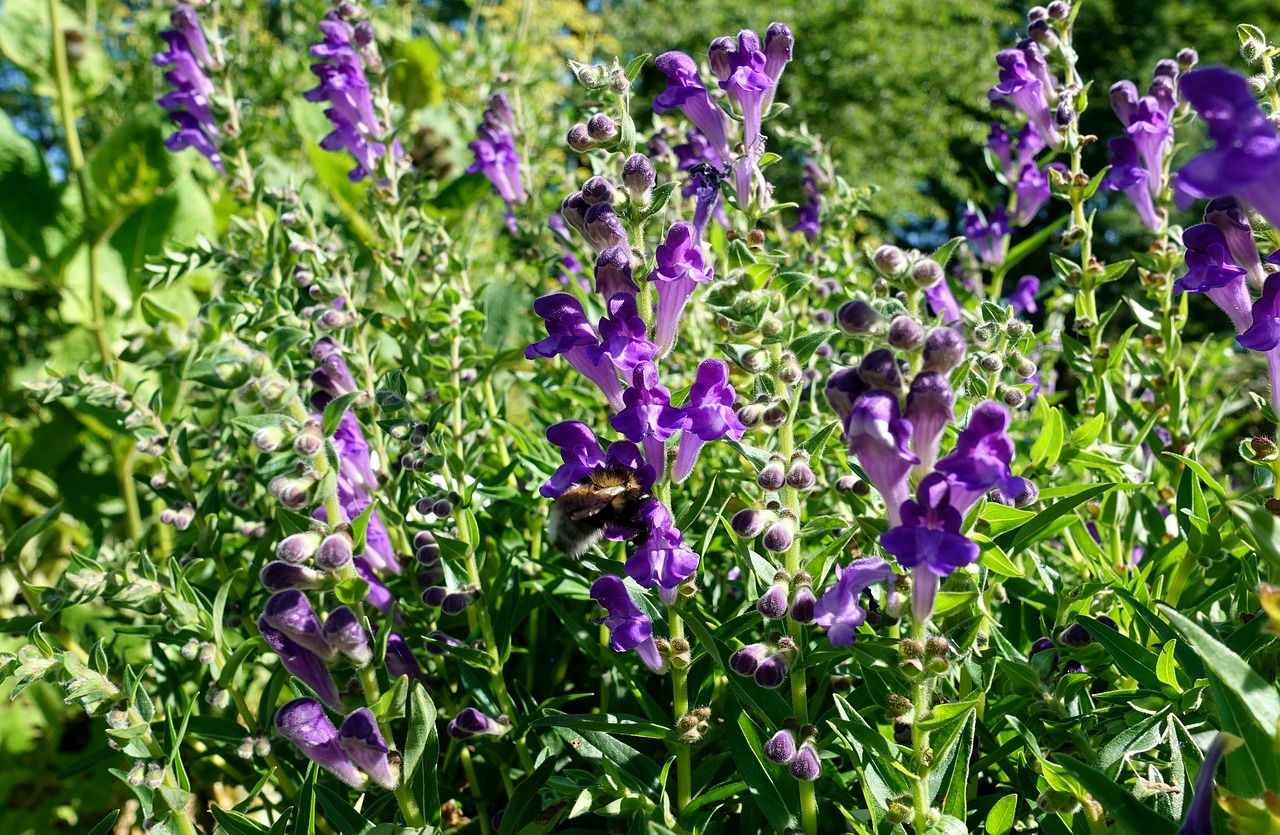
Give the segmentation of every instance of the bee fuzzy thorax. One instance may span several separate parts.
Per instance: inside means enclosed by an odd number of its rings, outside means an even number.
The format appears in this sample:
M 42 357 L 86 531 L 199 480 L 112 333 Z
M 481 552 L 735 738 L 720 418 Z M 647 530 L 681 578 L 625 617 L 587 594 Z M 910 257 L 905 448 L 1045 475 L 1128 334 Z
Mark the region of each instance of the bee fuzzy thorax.
M 600 539 L 606 527 L 611 524 L 636 526 L 635 517 L 641 503 L 647 496 L 636 472 L 628 468 L 602 468 L 594 471 L 568 488 L 552 505 L 548 526 L 550 536 L 555 545 L 571 557 L 579 558 Z

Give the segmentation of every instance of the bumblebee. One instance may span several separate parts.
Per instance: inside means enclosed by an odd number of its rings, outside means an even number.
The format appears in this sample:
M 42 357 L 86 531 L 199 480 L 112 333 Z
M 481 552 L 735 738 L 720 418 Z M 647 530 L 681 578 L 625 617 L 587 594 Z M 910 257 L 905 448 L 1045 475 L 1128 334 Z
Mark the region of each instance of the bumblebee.
M 548 530 L 554 544 L 572 558 L 579 558 L 600 539 L 606 526 L 612 524 L 639 527 L 636 517 L 643 502 L 650 498 L 649 493 L 642 487 L 637 472 L 628 468 L 606 468 L 597 470 L 569 487 L 551 506 Z

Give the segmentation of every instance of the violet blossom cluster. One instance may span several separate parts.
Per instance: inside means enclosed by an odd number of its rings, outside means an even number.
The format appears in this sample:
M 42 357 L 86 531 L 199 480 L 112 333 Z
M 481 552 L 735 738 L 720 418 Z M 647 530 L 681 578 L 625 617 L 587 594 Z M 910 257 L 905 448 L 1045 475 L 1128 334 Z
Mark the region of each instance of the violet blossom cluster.
M 512 206 L 525 202 L 527 195 L 522 182 L 520 167 L 521 160 L 515 148 L 515 138 L 519 133 L 507 95 L 502 90 L 491 95 L 481 123 L 477 129 L 477 139 L 467 145 L 476 159 L 465 171 L 469 173 L 481 173 L 488 179 L 494 190 L 508 207 L 509 217 Z
M 373 713 L 367 708 L 359 708 L 346 715 L 339 726 L 335 727 L 320 703 L 306 697 L 293 700 L 279 709 L 275 717 L 275 726 L 282 736 L 294 743 L 305 756 L 353 788 L 363 790 L 371 782 L 387 790 L 394 790 L 399 782 L 398 769 L 391 764 L 388 746 L 379 729 Z
M 865 355 L 858 367 L 839 370 L 827 378 L 826 398 L 841 420 L 849 454 L 857 460 L 867 480 L 884 498 L 890 529 L 881 538 L 882 547 L 913 573 L 913 615 L 921 624 L 931 615 L 939 580 L 978 560 L 979 549 L 960 532 L 964 512 L 990 491 L 1009 503 L 1024 504 L 1036 498 L 1035 486 L 1010 472 L 1014 444 L 1008 435 L 1009 413 L 1004 406 L 993 401 L 980 402 L 972 411 L 950 454 L 940 458 L 940 445 L 945 427 L 954 420 L 955 397 L 948 378 L 964 358 L 965 340 L 951 328 L 935 328 L 924 339 L 921 371 L 907 381 L 890 349 L 876 349 Z M 914 499 L 910 490 L 913 472 L 918 481 Z
M 667 87 L 654 101 L 654 112 L 661 114 L 677 108 L 696 126 L 722 164 L 728 163 L 734 183 L 739 206 L 745 210 L 755 200 L 760 209 L 768 206 L 771 190 L 760 169 L 765 147 L 765 137 L 762 131 L 763 119 L 773 102 L 778 81 L 792 56 L 794 37 L 786 24 L 774 22 L 767 29 L 763 43 L 755 32 L 743 29 L 736 39 L 721 37 L 712 41 L 708 53 L 709 64 L 723 91 L 742 117 L 742 155 L 732 156 L 730 137 L 732 121 L 718 106 L 702 80 L 697 63 L 686 53 L 675 51 L 661 54 L 654 63 L 667 77 Z
M 1154 232 L 1161 229 L 1162 219 L 1157 212 L 1155 202 L 1167 186 L 1165 168 L 1167 159 L 1172 149 L 1174 134 L 1172 120 L 1178 101 L 1176 81 L 1179 73 L 1179 62 L 1166 59 L 1156 65 L 1154 77 L 1146 95 L 1140 97 L 1133 82 L 1125 79 L 1113 85 L 1110 91 L 1111 106 L 1125 129 L 1125 135 L 1110 139 L 1111 167 L 1102 185 L 1109 190 L 1123 191 L 1133 203 L 1143 223 Z
M 384 139 L 390 128 L 381 122 L 375 112 L 365 66 L 377 66 L 378 60 L 372 24 L 364 20 L 353 27 L 343 16 L 342 9 L 331 9 L 318 25 L 324 39 L 310 48 L 311 55 L 321 60 L 311 65 L 311 71 L 319 80 L 318 86 L 303 93 L 307 101 L 329 104 L 325 112 L 334 129 L 321 140 L 320 147 L 333 153 L 344 149 L 357 161 L 347 176 L 355 183 L 371 174 L 389 149 Z M 392 142 L 392 153 L 400 154 L 399 142 Z
M 157 66 L 170 68 L 164 73 L 165 81 L 174 89 L 158 99 L 158 104 L 168 112 L 169 119 L 178 129 L 165 140 L 166 147 L 174 152 L 193 147 L 207 158 L 219 172 L 225 173 L 225 167 L 215 142 L 220 130 L 211 110 L 214 87 L 207 73 L 220 67 L 211 55 L 196 12 L 188 5 L 178 5 L 170 17 L 173 28 L 161 31 L 160 36 L 168 46 L 168 50 L 154 55 L 152 59 Z
M 1062 91 L 1059 81 L 1049 69 L 1043 49 L 1035 40 L 1025 39 L 1014 48 L 1000 51 L 995 58 L 1000 69 L 998 83 L 992 87 L 988 94 L 989 101 L 1007 104 L 1024 114 L 1034 127 L 1040 140 L 1055 150 L 1062 149 L 1064 139 L 1061 130 L 1063 120 L 1059 113 Z

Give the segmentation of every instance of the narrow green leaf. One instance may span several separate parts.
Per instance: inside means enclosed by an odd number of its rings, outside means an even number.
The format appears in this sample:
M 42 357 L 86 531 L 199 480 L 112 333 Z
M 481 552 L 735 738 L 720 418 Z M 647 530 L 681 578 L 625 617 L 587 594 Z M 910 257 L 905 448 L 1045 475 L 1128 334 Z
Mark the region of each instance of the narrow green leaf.
M 988 835 L 1007 835 L 1012 830 L 1016 814 L 1018 797 L 1015 793 L 1003 797 L 996 802 L 988 813 L 985 822 L 985 828 Z
M 1162 816 L 1143 805 L 1129 790 L 1102 772 L 1066 754 L 1056 754 L 1055 758 L 1059 765 L 1077 780 L 1104 808 L 1117 823 L 1127 831 L 1141 835 L 1174 835 L 1178 828 L 1177 823 Z

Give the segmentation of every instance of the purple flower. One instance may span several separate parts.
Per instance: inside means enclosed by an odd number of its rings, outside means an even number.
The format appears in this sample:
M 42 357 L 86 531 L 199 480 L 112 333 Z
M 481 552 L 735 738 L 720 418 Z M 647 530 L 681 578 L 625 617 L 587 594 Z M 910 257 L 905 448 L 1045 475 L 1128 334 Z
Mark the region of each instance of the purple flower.
M 1031 222 L 1051 196 L 1049 181 L 1044 172 L 1031 163 L 1022 167 L 1018 181 L 1013 186 L 1015 197 L 1015 209 L 1009 221 L 1012 226 L 1021 227 Z
M 305 594 L 298 589 L 290 589 L 274 593 L 268 600 L 264 608 L 262 617 L 269 625 L 326 660 L 332 660 L 337 652 L 325 640 L 321 623 Z
M 1024 480 L 1011 475 L 1010 464 L 1014 451 L 1013 443 L 1006 431 L 1010 420 L 1008 409 L 993 401 L 983 401 L 974 408 L 967 427 L 958 434 L 953 452 L 938 462 L 935 469 L 948 476 L 951 486 L 949 504 L 963 514 L 979 498 L 995 486 L 1007 495 L 1018 495 L 1024 490 Z
M 1250 297 L 1245 278 L 1246 271 L 1233 261 L 1224 235 L 1219 227 L 1209 223 L 1202 223 L 1186 229 L 1183 234 L 1188 272 L 1176 281 L 1174 287 L 1177 292 L 1205 293 L 1230 317 L 1238 333 L 1243 334 L 1250 330 L 1253 320 L 1250 310 Z M 1250 340 L 1257 337 L 1256 332 Z
M 737 48 L 727 50 L 728 74 L 720 83 L 720 87 L 726 91 L 742 112 L 744 127 L 744 146 L 748 151 L 761 142 L 762 110 L 766 96 L 772 98 L 774 80 L 765 70 L 766 58 L 757 35 L 748 29 L 739 32 Z M 740 192 L 739 199 L 744 199 Z
M 660 657 L 654 640 L 651 620 L 636 605 L 625 588 L 624 581 L 614 575 L 604 575 L 594 582 L 590 591 L 591 596 L 608 614 L 602 621 L 610 632 L 610 647 L 617 652 L 635 650 L 647 667 L 658 673 L 665 672 L 666 662 Z
M 303 93 L 308 102 L 326 102 L 330 105 L 324 112 L 335 128 L 319 144 L 326 151 L 337 151 L 344 148 L 355 158 L 357 165 L 347 174 L 353 182 L 358 182 L 373 172 L 378 160 L 387 153 L 387 146 L 377 138 L 385 130 L 375 114 L 362 59 L 352 44 L 353 29 L 336 10 L 329 10 L 319 25 L 324 40 L 311 47 L 311 55 L 322 60 L 310 66 L 319 81 L 317 87 Z
M 323 576 L 314 569 L 277 560 L 267 563 L 260 573 L 260 581 L 265 588 L 270 591 L 279 591 L 289 589 L 313 589 L 320 588 L 323 583 Z
M 492 736 L 501 736 L 508 730 L 507 726 L 500 723 L 473 707 L 468 707 L 460 710 L 450 722 L 446 729 L 449 736 L 454 739 L 463 740 L 485 735 Z
M 1235 263 L 1245 270 L 1247 278 L 1252 285 L 1261 288 L 1266 274 L 1254 240 L 1252 228 L 1243 207 L 1237 198 L 1229 196 L 1212 199 L 1205 207 L 1204 219 L 1218 228 L 1222 233 L 1231 256 Z
M 678 411 L 670 405 L 670 391 L 659 382 L 657 368 L 651 361 L 643 361 L 634 368 L 631 379 L 632 385 L 623 394 L 624 407 L 610 419 L 610 425 L 630 441 L 644 445 L 646 461 L 654 467 L 660 480 L 665 466 L 665 442 L 676 431 L 672 427 L 678 417 Z
M 656 248 L 656 266 L 649 279 L 657 283 L 659 297 L 655 325 L 655 340 L 661 356 L 666 354 L 674 344 L 677 330 L 683 311 L 697 284 L 711 281 L 714 272 L 707 263 L 694 227 L 684 222 L 677 222 L 670 227 L 665 242 Z
M 367 782 L 366 776 L 356 767 L 339 742 L 338 732 L 326 715 L 322 706 L 312 699 L 300 698 L 288 703 L 277 711 L 274 722 L 281 735 L 295 744 L 305 756 L 354 788 L 362 790 Z
M 673 414 L 668 412 L 668 420 L 682 432 L 672 476 L 676 482 L 684 481 L 690 474 L 704 443 L 727 437 L 737 442 L 745 431 L 733 407 L 737 395 L 729 380 L 728 365 L 719 359 L 709 359 L 700 364 L 686 404 Z
M 612 205 L 606 202 L 599 202 L 589 207 L 583 217 L 585 238 L 599 251 L 615 246 L 628 247 L 627 232 Z
M 326 642 L 339 652 L 358 668 L 366 666 L 372 658 L 372 651 L 367 634 L 352 609 L 347 606 L 340 606 L 329 614 L 324 623 L 323 632 Z
M 637 446 L 629 441 L 615 441 L 603 452 L 593 431 L 582 422 L 566 421 L 548 427 L 546 434 L 548 441 L 560 448 L 563 462 L 556 472 L 539 490 L 545 498 L 557 498 L 572 485 L 598 470 L 627 468 L 634 470 L 642 490 L 649 491 L 656 479 L 655 469 L 646 463 Z
M 608 300 L 621 293 L 634 296 L 640 290 L 633 277 L 630 252 L 625 246 L 611 246 L 600 252 L 594 265 L 595 290 Z
M 391 591 L 382 581 L 374 570 L 367 556 L 363 555 L 354 558 L 352 563 L 358 576 L 370 586 L 363 601 L 373 606 L 385 614 L 390 612 L 394 601 Z M 400 567 L 396 564 L 397 573 Z M 398 612 L 395 618 L 399 619 Z M 366 555 L 370 552 L 366 549 Z
M 1137 148 L 1133 141 L 1127 137 L 1117 137 L 1110 140 L 1108 144 L 1111 156 L 1111 167 L 1104 179 L 1102 185 L 1105 189 L 1113 191 L 1122 191 L 1130 198 L 1138 212 L 1140 218 L 1147 227 L 1153 231 L 1159 231 L 1161 224 L 1152 200 L 1152 196 L 1148 184 L 1149 174 L 1139 161 L 1139 156 Z
M 862 378 L 858 368 L 849 368 L 836 371 L 828 376 L 824 393 L 829 404 L 847 429 L 848 420 L 856 402 L 861 396 L 872 389 Z
M 919 463 L 919 459 L 907 446 L 913 430 L 910 421 L 902 418 L 897 397 L 889 392 L 877 390 L 864 394 L 856 400 L 845 421 L 845 436 L 850 454 L 857 456 L 868 481 L 883 495 L 891 525 L 899 524 L 899 508 L 908 495 L 907 475 L 912 465 Z
M 1000 165 L 1000 170 L 1008 180 L 1012 178 L 1012 158 L 1013 142 L 1003 125 L 998 122 L 991 122 L 987 143 L 987 148 Z
M 804 233 L 810 241 L 815 240 L 820 230 L 819 222 L 822 203 L 821 196 L 817 183 L 817 166 L 811 161 L 805 165 L 806 172 L 802 180 L 806 200 L 796 209 L 797 217 L 797 222 L 788 228 L 791 231 Z
M 635 295 L 621 291 L 608 299 L 608 316 L 599 321 L 600 344 L 586 347 L 587 355 L 596 366 L 608 363 L 625 375 L 630 375 L 639 364 L 653 359 L 658 349 L 647 337 L 647 326 L 639 315 Z
M 359 423 L 353 412 L 346 410 L 343 415 L 331 438 L 339 459 L 340 477 L 348 482 L 347 489 L 350 493 L 367 498 L 381 486 L 379 480 L 373 469 L 367 442 L 363 436 Z
M 767 112 L 772 105 L 777 86 L 786 65 L 793 59 L 794 35 L 787 25 L 779 22 L 772 22 L 766 31 L 764 42 L 765 63 L 764 72 L 769 76 L 773 83 L 762 104 L 763 111 Z
M 166 147 L 175 152 L 193 146 L 210 161 L 219 172 L 225 173 L 223 162 L 214 142 L 219 133 L 217 124 L 210 110 L 210 102 L 214 88 L 205 71 L 215 68 L 195 11 L 188 6 L 179 5 L 170 17 L 175 28 L 162 31 L 159 36 L 167 43 L 168 51 L 158 53 L 151 58 L 158 67 L 172 67 L 163 76 L 173 90 L 157 101 L 169 114 L 169 119 L 179 127 L 165 142 Z
M 1214 785 L 1216 769 L 1224 755 L 1240 745 L 1240 741 L 1223 732 L 1219 732 L 1215 736 L 1200 766 L 1195 779 L 1193 799 L 1178 835 L 1213 835 L 1212 814 L 1215 794 Z
M 1040 280 L 1035 275 L 1024 275 L 1018 282 L 1009 298 L 1008 302 L 1018 316 L 1028 313 L 1036 313 L 1038 309 L 1036 297 L 1040 287 Z
M 856 629 L 866 621 L 867 613 L 859 604 L 859 600 L 864 591 L 874 583 L 892 581 L 893 571 L 887 562 L 877 557 L 868 557 L 855 560 L 845 567 L 835 566 L 836 582 L 824 590 L 815 607 L 815 623 L 827 630 L 827 636 L 832 646 L 848 646 L 854 643 Z
M 340 713 L 343 709 L 343 704 L 328 668 L 320 657 L 271 626 L 265 618 L 260 618 L 258 624 L 260 634 L 269 648 L 276 653 L 285 669 L 293 676 L 312 690 L 320 700 L 332 709 Z
M 675 51 L 662 54 L 655 61 L 655 66 L 667 76 L 667 87 L 654 101 L 653 106 L 656 113 L 661 114 L 675 108 L 680 108 L 685 115 L 706 137 L 721 160 L 728 160 L 730 155 L 726 134 L 728 118 L 711 99 L 700 77 L 696 63 L 685 53 Z
M 644 503 L 637 515 L 642 527 L 648 534 L 624 565 L 625 572 L 642 587 L 651 588 L 657 584 L 663 602 L 669 604 L 674 602 L 677 588 L 695 573 L 700 561 L 699 555 L 683 544 L 682 534 L 675 526 L 670 511 L 661 502 L 652 499 Z
M 881 535 L 881 543 L 886 552 L 894 556 L 902 567 L 913 569 L 913 616 L 921 624 L 932 614 L 939 578 L 948 576 L 957 569 L 973 563 L 979 558 L 979 547 L 959 532 L 963 520 L 962 511 L 951 503 L 952 487 L 946 475 L 936 472 L 924 477 L 917 489 L 917 499 L 904 502 L 901 509 L 902 522 Z
M 945 324 L 958 324 L 961 320 L 961 313 L 959 305 L 949 285 L 949 281 L 945 278 L 924 290 L 925 298 L 933 314 L 940 317 Z
M 919 457 L 922 470 L 931 469 L 936 460 L 942 433 L 946 425 L 954 419 L 955 396 L 945 375 L 936 371 L 921 371 L 912 381 L 906 403 L 906 419 L 912 428 L 911 449 Z
M 1164 186 L 1164 158 L 1172 146 L 1173 129 L 1169 122 L 1168 115 L 1154 97 L 1146 96 L 1139 100 L 1126 127 L 1126 134 L 1133 142 L 1147 172 L 1148 187 L 1153 197 L 1158 196 Z
M 1237 341 L 1245 348 L 1261 352 L 1269 352 L 1280 346 L 1280 273 L 1272 273 L 1266 277 L 1261 296 L 1253 305 L 1251 312 L 1252 324 L 1237 337 Z
M 411 681 L 425 681 L 425 677 L 417 660 L 401 634 L 392 631 L 388 636 L 385 660 L 388 676 L 393 682 L 403 676 L 408 676 Z
M 399 780 L 391 770 L 388 758 L 389 749 L 378 727 L 373 713 L 367 708 L 359 708 L 346 717 L 337 731 L 338 742 L 342 750 L 352 762 L 382 788 L 393 791 Z
M 508 205 L 522 203 L 528 198 L 522 184 L 520 169 L 520 158 L 515 148 L 514 138 L 509 131 L 483 123 L 477 129 L 477 139 L 468 144 L 476 160 L 465 170 L 469 173 L 480 172 L 488 179 L 496 193 Z
M 967 209 L 963 215 L 963 233 L 974 248 L 980 260 L 984 265 L 991 266 L 999 265 L 1004 259 L 1005 237 L 1011 233 L 1006 212 L 1003 206 L 997 206 L 992 212 L 989 219 L 976 209 Z
M 531 360 L 537 357 L 549 358 L 563 354 L 569 364 L 597 385 L 615 410 L 623 409 L 622 390 L 616 372 L 612 366 L 595 362 L 588 351 L 588 346 L 599 347 L 600 339 L 588 321 L 580 301 L 571 294 L 559 293 L 538 298 L 534 302 L 534 312 L 544 320 L 548 336 L 526 347 L 525 356 Z
M 1273 226 L 1280 226 L 1280 143 L 1274 129 L 1253 97 L 1247 80 L 1240 74 L 1222 67 L 1208 67 L 1187 72 L 1178 80 L 1181 95 L 1207 123 L 1209 134 L 1216 144 L 1215 149 L 1199 153 L 1179 170 L 1174 185 L 1179 205 L 1185 207 L 1194 199 L 1233 195 L 1257 209 Z
M 998 53 L 996 59 L 1000 67 L 999 83 L 989 91 L 988 98 L 994 102 L 1005 97 L 1016 107 L 1025 113 L 1036 126 L 1038 134 L 1056 149 L 1061 147 L 1062 139 L 1052 118 L 1048 97 L 1053 87 L 1038 46 L 1031 42 L 1023 42 L 1019 48 L 1004 50 Z
M 579 278 L 580 284 L 584 283 L 580 277 L 584 267 L 571 248 L 573 241 L 563 215 L 557 210 L 548 219 L 548 225 L 559 240 L 563 250 L 563 254 L 558 260 L 560 271 L 557 277 L 561 284 L 567 285 L 574 278 Z

